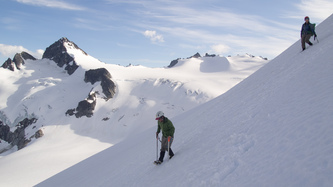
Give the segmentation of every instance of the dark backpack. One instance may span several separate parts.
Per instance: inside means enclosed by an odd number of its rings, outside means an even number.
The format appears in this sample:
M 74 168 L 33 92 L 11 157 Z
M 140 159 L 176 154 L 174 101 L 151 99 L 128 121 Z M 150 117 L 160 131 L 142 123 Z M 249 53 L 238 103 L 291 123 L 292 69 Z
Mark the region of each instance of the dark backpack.
M 312 33 L 311 34 L 312 37 L 315 33 L 315 28 L 316 24 L 314 23 L 312 24 L 311 22 L 310 25 L 309 25 L 311 29 Z

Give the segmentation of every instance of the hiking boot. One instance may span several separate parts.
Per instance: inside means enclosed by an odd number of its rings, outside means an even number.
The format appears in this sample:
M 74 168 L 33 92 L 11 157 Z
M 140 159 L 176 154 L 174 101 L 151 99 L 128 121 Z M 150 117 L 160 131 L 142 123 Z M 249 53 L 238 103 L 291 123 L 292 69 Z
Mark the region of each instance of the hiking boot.
M 307 43 L 311 46 L 313 45 L 311 42 Z
M 160 154 L 159 160 L 162 164 L 164 158 L 165 152 L 166 151 L 161 151 Z
M 170 147 L 169 152 L 169 159 L 171 159 L 174 155 L 173 151 L 172 151 Z

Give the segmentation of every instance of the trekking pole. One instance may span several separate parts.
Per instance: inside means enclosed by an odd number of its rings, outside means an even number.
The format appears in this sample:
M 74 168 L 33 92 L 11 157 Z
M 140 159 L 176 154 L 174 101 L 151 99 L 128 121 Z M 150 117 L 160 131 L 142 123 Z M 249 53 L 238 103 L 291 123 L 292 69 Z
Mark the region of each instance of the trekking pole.
M 156 137 L 156 162 L 158 159 L 158 141 L 159 137 L 157 135 Z
M 315 36 L 314 39 L 315 42 L 316 40 L 317 38 L 317 43 L 319 43 L 318 36 Z

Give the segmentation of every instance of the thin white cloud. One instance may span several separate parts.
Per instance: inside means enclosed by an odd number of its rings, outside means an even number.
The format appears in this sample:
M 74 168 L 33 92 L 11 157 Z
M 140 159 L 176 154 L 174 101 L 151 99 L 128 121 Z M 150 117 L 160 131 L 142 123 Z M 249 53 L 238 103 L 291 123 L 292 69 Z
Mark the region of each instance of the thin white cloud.
M 6 58 L 13 58 L 16 53 L 20 53 L 24 51 L 30 54 L 36 58 L 41 58 L 45 50 L 39 49 L 34 52 L 31 51 L 27 49 L 22 46 L 17 46 L 2 44 L 0 44 L 0 52 L 1 56 L 5 57 Z
M 217 44 L 219 45 L 215 45 L 211 46 L 211 50 L 212 49 L 214 53 L 221 54 L 228 53 L 230 51 L 230 47 L 226 45 L 222 44 Z
M 9 17 L 1 17 L 0 20 L 1 25 L 2 23 L 3 28 L 7 29 L 8 30 L 17 31 L 22 29 L 22 25 L 21 22 L 22 20 L 15 18 L 14 18 L 10 15 L 6 15 Z
M 299 21 L 302 22 L 305 16 L 309 16 L 310 17 L 310 21 L 314 23 L 319 23 L 326 19 L 328 17 L 333 13 L 333 1 L 329 0 L 301 0 L 300 2 L 291 4 L 296 8 L 292 11 L 287 11 L 283 17 L 286 18 L 301 20 Z
M 216 28 L 237 29 L 237 31 L 248 31 L 274 33 L 278 32 L 270 32 L 271 30 L 276 28 L 274 23 L 272 21 L 259 16 L 253 15 L 236 13 L 230 10 L 221 8 L 218 9 L 214 8 L 192 8 L 189 6 L 184 6 L 183 2 L 176 2 L 161 4 L 163 2 L 156 2 L 140 1 L 146 9 L 141 10 L 136 12 L 137 15 L 143 16 L 153 21 L 148 24 L 156 24 L 163 23 L 163 26 L 168 26 L 173 27 L 176 25 L 181 25 L 185 27 L 195 27 Z M 280 23 L 279 27 L 290 27 L 289 25 Z
M 130 1 L 109 0 L 110 3 L 125 3 L 133 5 L 132 7 L 140 6 L 140 8 L 132 9 L 130 13 L 145 21 L 138 22 L 134 19 L 130 24 L 134 25 L 138 28 L 149 28 L 149 30 L 155 32 L 147 32 L 145 36 L 151 38 L 154 33 L 162 32 L 166 34 L 170 41 L 181 41 L 181 47 L 192 50 L 201 45 L 200 52 L 228 53 L 235 54 L 250 53 L 254 55 L 261 55 L 270 58 L 272 58 L 279 54 L 298 39 L 299 35 L 299 25 L 295 25 L 292 21 L 283 21 L 287 17 L 282 17 L 283 12 L 278 19 L 259 16 L 262 14 L 253 14 L 238 12 L 234 9 L 230 9 L 221 6 L 214 0 L 209 0 L 204 3 L 213 6 L 201 6 L 203 1 L 190 0 L 192 1 L 160 0 L 152 1 L 142 0 Z M 318 5 L 320 1 L 327 5 L 328 0 L 308 0 Z M 313 6 L 304 4 L 299 6 L 315 7 Z M 292 9 L 298 9 L 295 5 Z M 302 0 L 302 3 L 306 2 Z
M 301 12 L 303 17 L 305 16 L 309 16 L 312 18 L 320 20 L 324 20 L 325 19 L 333 13 L 333 1 L 331 0 L 301 0 L 301 2 L 295 5 Z
M 190 49 L 192 49 L 200 43 L 203 47 L 199 50 L 207 50 L 202 52 L 216 53 L 221 54 L 231 53 L 229 54 L 233 55 L 249 53 L 255 55 L 259 55 L 267 57 L 272 58 L 279 54 L 298 39 L 298 35 L 292 35 L 288 37 L 288 34 L 278 37 L 267 35 L 259 37 L 254 37 L 250 35 L 243 36 L 224 33 L 211 33 L 206 30 L 193 30 L 181 27 L 175 28 L 161 27 L 159 29 L 166 33 L 173 35 L 177 38 L 185 39 L 188 43 L 181 46 Z M 209 47 L 205 49 L 205 46 L 211 46 Z
M 299 26 L 288 22 L 282 22 L 251 14 L 244 14 L 226 9 L 213 7 L 199 8 L 188 6 L 180 6 L 182 2 L 175 2 L 168 4 L 166 3 L 161 6 L 161 2 L 140 1 L 145 9 L 135 13 L 151 21 L 147 22 L 134 23 L 137 27 L 148 28 L 165 33 L 170 37 L 179 38 L 188 42 L 186 46 L 197 46 L 199 43 L 206 47 L 207 52 L 224 53 L 253 53 L 271 58 L 281 53 L 288 46 L 297 41 L 299 34 Z
M 147 30 L 142 34 L 145 36 L 151 40 L 151 41 L 155 43 L 156 42 L 164 42 L 163 36 L 162 35 L 158 35 L 156 32 L 156 31 Z
M 180 45 L 179 43 L 179 47 L 186 49 L 190 49 L 198 51 L 201 51 L 205 49 L 207 47 L 204 45 L 193 45 L 181 43 Z
M 87 9 L 81 6 L 65 2 L 66 1 L 50 0 L 16 0 L 17 2 L 30 5 L 38 6 L 42 6 L 52 8 L 64 9 L 69 10 L 83 10 Z
M 112 30 L 115 29 L 111 26 L 107 24 L 93 20 L 84 19 L 80 18 L 75 18 L 73 24 L 75 27 L 89 30 L 96 31 L 101 31 Z

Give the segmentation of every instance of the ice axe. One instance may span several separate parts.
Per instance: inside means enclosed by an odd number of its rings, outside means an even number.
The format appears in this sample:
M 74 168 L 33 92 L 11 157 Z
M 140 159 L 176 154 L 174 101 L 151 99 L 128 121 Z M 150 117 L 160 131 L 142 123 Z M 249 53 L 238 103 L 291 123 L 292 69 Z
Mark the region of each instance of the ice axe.
M 168 153 L 170 156 L 170 152 L 169 149 L 170 151 L 170 146 L 171 136 L 169 136 L 168 139 Z

